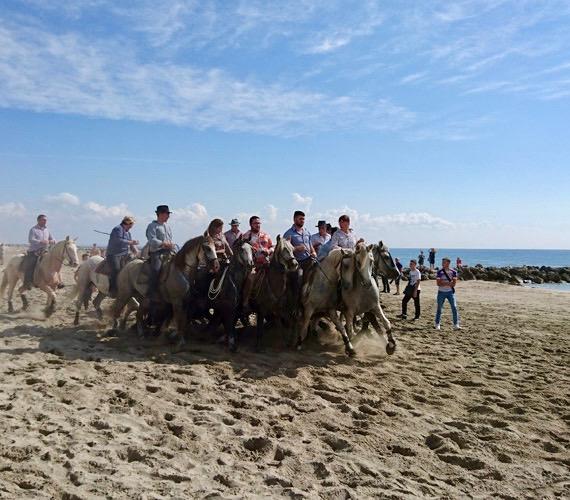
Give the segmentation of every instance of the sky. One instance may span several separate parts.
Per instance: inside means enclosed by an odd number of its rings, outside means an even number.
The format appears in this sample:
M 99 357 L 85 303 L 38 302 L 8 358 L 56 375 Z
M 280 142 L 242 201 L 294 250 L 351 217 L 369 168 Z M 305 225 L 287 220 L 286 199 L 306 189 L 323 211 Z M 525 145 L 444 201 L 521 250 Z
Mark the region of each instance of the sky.
M 365 0 L 209 1 L 180 0 L 121 2 L 110 0 L 2 0 L 0 22 L 0 242 L 25 242 L 38 213 L 45 213 L 55 237 L 79 237 L 79 244 L 106 244 L 106 238 L 93 230 L 110 231 L 127 213 L 138 219 L 133 234 L 141 240 L 158 204 L 169 204 L 175 240 L 180 243 L 202 232 L 213 217 L 239 218 L 245 230 L 250 215 L 260 215 L 264 229 L 274 237 L 291 226 L 294 209 L 305 210 L 311 232 L 319 219 L 335 222 L 342 213 L 350 214 L 357 235 L 395 247 L 486 248 L 570 248 L 570 1 L 550 0 L 369 1 Z

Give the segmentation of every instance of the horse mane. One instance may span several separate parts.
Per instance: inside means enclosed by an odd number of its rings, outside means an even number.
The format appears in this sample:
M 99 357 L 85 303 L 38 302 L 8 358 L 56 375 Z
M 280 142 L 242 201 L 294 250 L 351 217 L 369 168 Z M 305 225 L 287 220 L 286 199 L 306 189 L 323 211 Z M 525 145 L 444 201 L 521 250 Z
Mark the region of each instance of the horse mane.
M 204 240 L 204 236 L 202 235 L 193 238 L 185 242 L 181 249 L 175 254 L 174 259 L 174 263 L 177 268 L 182 270 L 185 266 L 185 260 L 186 254 L 193 250 L 202 244 Z

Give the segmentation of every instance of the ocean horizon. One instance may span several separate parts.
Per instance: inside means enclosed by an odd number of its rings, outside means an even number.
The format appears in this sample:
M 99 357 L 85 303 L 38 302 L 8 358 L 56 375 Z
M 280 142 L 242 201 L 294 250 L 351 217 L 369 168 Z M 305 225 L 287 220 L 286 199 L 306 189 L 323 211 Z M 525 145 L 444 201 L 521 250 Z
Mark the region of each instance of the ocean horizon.
M 435 266 L 440 266 L 442 257 L 449 257 L 452 262 L 452 267 L 455 267 L 456 259 L 460 257 L 464 266 L 474 266 L 478 264 L 485 266 L 507 267 L 524 266 L 539 266 L 562 267 L 570 266 L 570 250 L 538 249 L 478 249 L 456 248 L 442 248 L 437 250 Z M 389 249 L 394 258 L 398 257 L 406 268 L 410 259 L 418 259 L 419 251 L 423 249 L 426 260 L 426 266 L 429 248 L 404 248 L 394 247 Z

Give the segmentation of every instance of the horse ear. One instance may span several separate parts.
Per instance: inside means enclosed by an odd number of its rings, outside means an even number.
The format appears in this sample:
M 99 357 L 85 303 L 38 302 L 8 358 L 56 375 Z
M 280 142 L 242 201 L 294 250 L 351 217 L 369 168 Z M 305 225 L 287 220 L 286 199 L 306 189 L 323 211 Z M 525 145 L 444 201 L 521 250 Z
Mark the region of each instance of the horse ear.
M 372 244 L 371 244 L 367 246 L 367 251 L 369 251 L 369 252 L 373 249 L 374 245 Z
M 382 248 L 383 246 L 383 242 L 381 239 L 379 242 L 379 247 Z
M 281 239 L 281 235 L 279 233 L 277 236 L 276 242 L 277 240 L 277 243 L 279 243 Z
M 69 235 L 65 237 L 67 238 L 64 240 L 68 242 L 70 239 Z
M 78 237 L 74 237 L 76 238 L 73 238 L 73 242 L 76 242 L 78 239 Z

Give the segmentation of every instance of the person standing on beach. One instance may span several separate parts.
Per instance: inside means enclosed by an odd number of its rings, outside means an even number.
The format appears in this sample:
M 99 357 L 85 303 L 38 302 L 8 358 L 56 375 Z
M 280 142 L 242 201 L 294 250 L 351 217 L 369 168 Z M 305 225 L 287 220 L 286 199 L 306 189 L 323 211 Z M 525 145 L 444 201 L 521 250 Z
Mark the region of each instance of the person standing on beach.
M 424 266 L 425 260 L 425 256 L 423 250 L 420 250 L 420 252 L 418 256 L 418 260 L 417 260 L 420 271 Z
M 402 311 L 399 317 L 402 319 L 407 319 L 407 304 L 412 298 L 414 301 L 414 307 L 415 309 L 414 320 L 420 320 L 420 292 L 421 274 L 417 267 L 417 262 L 412 259 L 409 264 L 410 268 L 408 283 L 404 291 L 404 296 L 402 300 Z
M 399 258 L 395 258 L 395 265 L 399 272 L 399 274 L 397 278 L 395 278 L 396 291 L 393 295 L 399 295 L 400 293 L 400 287 L 401 277 L 403 269 L 403 266 L 400 261 Z M 388 294 L 389 292 L 389 285 L 388 283 Z
M 430 271 L 433 271 L 435 268 L 435 260 L 436 252 L 435 248 L 431 248 L 429 252 L 428 259 L 428 260 L 430 267 Z
M 442 259 L 442 269 L 438 270 L 436 279 L 438 287 L 437 302 L 437 310 L 435 320 L 435 330 L 441 330 L 440 324 L 442 311 L 445 300 L 449 301 L 451 307 L 454 327 L 454 330 L 460 330 L 459 316 L 457 308 L 455 293 L 455 287 L 457 283 L 457 272 L 450 268 L 450 259 L 446 257 Z

